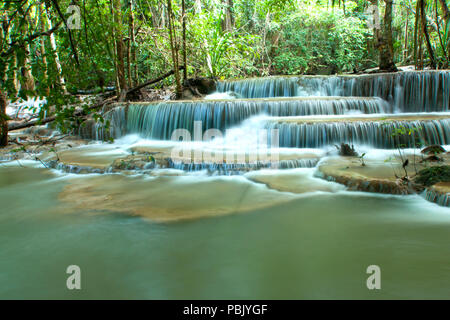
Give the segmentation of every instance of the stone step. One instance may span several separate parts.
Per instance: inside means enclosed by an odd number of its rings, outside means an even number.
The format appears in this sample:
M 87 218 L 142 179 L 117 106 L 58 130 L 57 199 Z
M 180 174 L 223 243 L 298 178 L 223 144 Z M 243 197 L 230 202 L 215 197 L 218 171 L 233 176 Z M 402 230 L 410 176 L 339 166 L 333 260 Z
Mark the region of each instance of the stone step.
M 277 130 L 279 138 L 279 146 L 284 147 L 309 148 L 318 148 L 329 145 L 345 143 L 367 145 L 374 148 L 386 149 L 435 145 L 450 145 L 450 114 L 445 112 L 440 114 L 401 114 L 379 115 L 338 116 L 310 117 L 278 117 L 265 120 L 265 128 L 274 134 L 273 130 Z
M 228 158 L 225 152 L 218 158 L 214 159 L 214 152 L 220 152 L 221 150 L 194 148 L 188 153 L 177 155 L 172 154 L 173 145 L 161 146 L 137 146 L 124 149 L 115 145 L 97 144 L 59 151 L 57 154 L 49 152 L 43 155 L 42 160 L 50 167 L 73 173 L 94 173 L 148 171 L 155 169 L 175 169 L 189 172 L 194 171 L 207 171 L 212 174 L 219 175 L 233 175 L 266 168 L 282 169 L 305 168 L 311 168 L 316 166 L 321 156 L 313 152 L 295 152 L 283 153 L 271 160 L 269 155 L 266 160 L 256 153 L 251 154 L 243 152 L 232 152 Z M 208 153 L 204 153 L 207 149 Z
M 328 116 L 326 115 L 318 117 L 312 116 L 303 116 L 281 117 L 274 117 L 270 119 L 267 119 L 267 122 L 288 123 L 308 124 L 321 123 L 337 123 L 368 122 L 403 122 L 422 121 L 445 120 L 450 120 L 450 113 L 403 113 L 401 114 L 385 114 L 381 115 L 377 114 L 365 115 L 353 115 L 349 116 L 345 115 L 341 116 Z
M 320 101 L 326 101 L 324 102 L 333 101 L 368 101 L 379 102 L 383 100 L 378 97 L 338 96 L 297 96 L 295 97 L 273 97 L 251 98 L 220 99 L 204 99 L 182 100 L 167 100 L 144 102 L 127 102 L 126 105 L 154 106 L 160 104 L 190 104 L 194 105 L 198 104 L 213 105 L 220 103 L 236 103 L 243 102 L 256 103 L 279 102 L 297 102 Z M 123 106 L 124 103 L 117 102 L 109 105 L 110 106 Z

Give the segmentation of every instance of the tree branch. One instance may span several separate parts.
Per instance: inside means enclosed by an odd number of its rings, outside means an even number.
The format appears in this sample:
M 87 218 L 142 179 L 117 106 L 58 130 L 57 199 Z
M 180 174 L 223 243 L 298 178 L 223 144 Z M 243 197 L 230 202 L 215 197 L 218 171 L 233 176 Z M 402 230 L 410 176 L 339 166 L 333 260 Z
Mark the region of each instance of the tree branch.
M 174 70 L 172 70 L 167 73 L 157 78 L 146 82 L 142 84 L 128 90 L 127 93 L 128 94 L 135 92 L 147 86 L 158 82 L 166 78 L 175 73 Z M 180 71 L 181 70 L 185 68 L 184 66 L 179 66 Z
M 8 44 L 11 48 L 5 52 L 1 52 L 1 56 L 7 56 L 11 54 L 19 47 L 23 47 L 26 42 L 28 42 L 33 41 L 33 40 L 42 36 L 49 36 L 57 30 L 60 26 L 62 22 L 61 21 L 52 28 L 48 30 L 43 32 L 39 32 L 35 33 L 24 39 L 20 41 L 14 41 Z

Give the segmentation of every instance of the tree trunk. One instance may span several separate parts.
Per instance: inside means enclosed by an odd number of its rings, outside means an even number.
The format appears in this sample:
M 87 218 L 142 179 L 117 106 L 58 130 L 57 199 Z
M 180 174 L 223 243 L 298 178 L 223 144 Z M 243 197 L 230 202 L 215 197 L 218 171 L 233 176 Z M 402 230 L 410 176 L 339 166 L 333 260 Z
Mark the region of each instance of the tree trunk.
M 380 69 L 384 71 L 394 72 L 398 71 L 394 61 L 393 37 L 392 34 L 392 16 L 393 0 L 385 0 L 385 6 L 386 4 L 385 12 L 383 33 L 383 37 L 379 43 L 380 57 Z
M 404 37 L 404 46 L 403 57 L 403 61 L 405 64 L 408 58 L 408 43 L 409 39 L 408 35 L 409 23 L 409 18 L 408 11 L 406 11 L 406 21 Z
M 72 35 L 72 32 L 68 25 L 65 17 L 62 11 L 61 10 L 57 0 L 51 0 L 51 4 L 52 3 L 54 8 L 58 14 L 63 23 L 66 28 L 70 46 L 73 54 L 73 57 L 78 67 L 80 64 L 78 55 L 74 42 Z
M 223 3 L 225 8 L 224 10 L 225 14 L 224 19 L 222 22 L 222 27 L 223 31 L 232 31 L 234 28 L 234 24 L 233 5 L 233 0 L 223 0 Z
M 130 0 L 130 12 L 129 29 L 130 37 L 131 53 L 130 51 L 131 57 L 131 73 L 130 71 L 131 85 L 133 86 L 137 85 L 138 81 L 138 77 L 137 60 L 136 48 L 135 29 L 134 14 L 133 10 L 134 10 L 133 0 Z
M 168 13 L 167 11 L 168 16 L 169 34 L 171 50 L 173 63 L 174 68 L 173 69 L 175 73 L 176 89 L 176 94 L 177 98 L 181 98 L 182 94 L 182 89 L 179 70 L 178 53 L 178 47 L 176 37 L 176 33 L 174 28 L 173 21 L 172 5 L 171 0 L 167 0 Z
M 131 69 L 132 71 L 131 52 L 131 40 L 129 40 L 128 42 L 127 40 L 126 51 L 126 57 L 127 81 L 127 87 L 131 87 L 133 86 L 132 79 L 132 74 Z
M 116 37 L 115 24 L 114 5 L 113 0 L 111 0 L 110 3 L 110 12 L 112 20 L 112 24 L 111 31 L 112 38 L 111 38 L 113 49 L 113 55 L 112 53 L 113 59 L 114 73 L 114 77 L 116 92 L 117 96 L 120 96 L 120 87 L 118 77 L 118 70 L 117 58 Z
M 424 61 L 423 44 L 423 34 L 424 33 L 420 32 L 419 37 L 419 45 L 418 49 L 419 59 L 419 65 L 418 69 L 421 70 L 425 69 L 424 68 Z
M 12 88 L 12 92 L 10 92 L 11 97 L 12 95 L 17 96 L 18 91 L 19 89 L 19 85 L 17 77 L 17 69 L 16 71 L 17 65 L 17 53 L 18 52 L 14 51 L 11 56 L 11 61 L 9 62 L 8 69 L 9 69 L 7 73 L 8 77 L 7 81 L 8 81 L 10 87 Z
M 6 112 L 7 102 L 6 95 L 0 86 L 0 147 L 7 146 L 8 144 L 8 126 Z
M 442 10 L 443 14 L 443 18 L 446 25 L 448 25 L 450 22 L 450 10 L 446 2 L 446 0 L 439 0 Z
M 18 62 L 20 62 L 18 66 L 21 73 L 21 90 L 34 91 L 35 87 L 35 84 L 31 69 L 31 63 L 30 54 L 31 50 L 29 42 L 25 42 L 23 56 Z M 20 29 L 22 34 L 27 34 L 28 29 L 30 25 L 30 19 L 28 13 L 24 13 L 21 8 L 19 11 L 24 15 L 25 22 Z
M 186 35 L 186 15 L 185 0 L 182 0 L 182 18 L 183 46 L 183 60 L 184 64 L 183 77 L 183 82 L 186 82 L 187 78 L 187 54 Z
M 20 64 L 21 65 L 20 70 L 22 77 L 21 86 L 21 90 L 32 91 L 34 91 L 35 87 L 35 84 L 33 76 L 31 71 L 30 58 L 30 45 L 26 44 L 24 48 L 25 52 L 24 51 L 24 56 Z
M 54 33 L 50 33 L 50 44 L 53 56 L 57 71 L 57 80 L 62 90 L 66 95 L 67 91 L 64 77 L 62 73 L 62 69 L 57 49 L 56 41 Z M 49 16 L 48 9 L 45 15 L 49 29 L 52 29 L 52 25 L 51 20 Z
M 420 8 L 422 31 L 425 38 L 427 50 L 430 57 L 430 62 L 431 68 L 436 69 L 436 62 L 428 31 L 427 24 L 425 8 L 425 0 L 419 0 L 420 6 Z
M 45 89 L 45 93 L 47 97 L 50 95 L 50 91 L 48 83 L 48 79 L 47 62 L 45 46 L 45 41 L 44 37 L 40 37 L 40 51 L 42 59 L 43 76 L 45 84 L 44 83 Z M 39 14 L 40 12 L 39 21 L 39 26 L 40 32 L 45 32 L 44 8 L 42 3 L 39 7 Z
M 439 0 L 442 10 L 443 14 L 443 18 L 445 23 L 445 28 L 450 28 L 450 11 L 449 7 L 446 2 L 446 0 Z M 450 57 L 450 39 L 448 36 L 447 43 L 447 50 L 448 60 Z
M 127 43 L 127 69 L 128 87 L 133 87 L 132 70 L 132 53 L 131 53 L 133 45 L 132 40 L 132 33 L 134 33 L 133 22 L 133 9 L 132 0 L 129 0 L 128 3 L 128 31 L 129 39 Z
M 125 75 L 125 71 L 124 50 L 125 48 L 123 40 L 122 27 L 122 15 L 121 0 L 113 0 L 113 10 L 115 29 L 116 56 L 117 64 L 117 68 L 116 73 L 117 71 L 118 85 L 119 83 L 118 93 L 122 100 L 124 94 L 127 90 L 127 84 Z
M 7 146 L 8 144 L 8 127 L 6 111 L 7 103 L 7 99 L 6 94 L 3 89 L 0 83 L 0 147 Z M 1 82 L 5 81 L 6 77 L 5 70 L 6 72 L 6 67 L 4 64 L 0 64 L 0 80 Z M 0 30 L 0 43 L 3 43 L 7 35 L 5 29 Z
M 418 45 L 419 29 L 419 21 L 420 17 L 419 13 L 420 11 L 419 6 L 419 2 L 417 2 L 416 5 L 415 17 L 414 32 L 414 49 L 413 47 L 414 53 L 414 62 L 416 70 L 420 69 L 419 68 L 418 57 L 418 49 L 419 43 Z
M 448 68 L 448 63 L 449 61 L 448 56 L 448 52 L 443 41 L 440 28 L 439 14 L 438 9 L 438 4 L 437 0 L 435 0 L 435 23 L 437 27 L 437 31 L 440 45 L 445 59 L 443 66 L 444 68 Z M 445 26 L 444 26 L 445 28 L 447 27 Z

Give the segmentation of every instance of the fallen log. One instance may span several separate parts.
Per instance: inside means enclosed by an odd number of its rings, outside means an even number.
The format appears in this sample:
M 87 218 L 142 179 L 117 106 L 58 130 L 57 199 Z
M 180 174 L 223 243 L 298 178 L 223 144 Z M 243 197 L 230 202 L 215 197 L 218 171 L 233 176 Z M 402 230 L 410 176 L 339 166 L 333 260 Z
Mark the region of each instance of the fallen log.
M 174 74 L 175 73 L 173 69 L 165 74 L 157 78 L 146 82 L 142 84 L 130 89 L 127 91 L 127 95 L 131 93 L 133 93 L 147 86 L 158 82 L 163 80 L 168 77 Z M 181 70 L 185 68 L 184 66 L 179 66 L 180 71 Z

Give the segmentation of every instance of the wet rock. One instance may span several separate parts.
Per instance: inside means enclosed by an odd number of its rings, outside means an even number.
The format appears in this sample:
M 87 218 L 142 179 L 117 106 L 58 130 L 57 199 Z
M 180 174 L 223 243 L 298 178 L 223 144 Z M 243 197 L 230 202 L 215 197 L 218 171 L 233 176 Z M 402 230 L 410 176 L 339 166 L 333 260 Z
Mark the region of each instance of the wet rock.
M 402 166 L 405 159 L 399 158 L 394 158 L 387 162 L 381 159 L 369 159 L 365 160 L 367 165 L 364 168 L 356 158 L 346 157 L 337 157 L 324 160 L 319 167 L 318 176 L 328 180 L 346 185 L 350 190 L 388 194 L 415 194 L 423 192 L 426 188 L 440 182 L 450 181 L 450 166 L 438 166 L 432 163 L 426 164 L 415 163 L 414 167 L 418 170 L 418 175 L 412 179 L 407 177 L 403 178 L 399 178 L 399 172 L 402 172 Z M 408 155 L 410 164 L 414 162 L 414 155 Z M 449 159 L 445 158 L 445 163 L 448 163 Z M 413 174 L 410 169 L 409 174 Z M 428 169 L 426 166 L 432 166 Z
M 187 79 L 185 84 L 184 85 L 188 87 L 192 90 L 196 91 L 201 94 L 205 95 L 214 92 L 216 89 L 216 83 L 214 79 L 206 78 L 198 78 L 194 79 Z
M 161 159 L 156 159 L 150 155 L 140 154 L 138 155 L 131 155 L 124 158 L 117 159 L 112 163 L 111 168 L 114 171 L 120 171 L 141 170 L 149 170 L 153 169 L 157 167 L 163 167 L 164 161 Z
M 191 90 L 187 89 L 184 89 L 182 95 L 182 99 L 189 100 L 194 98 L 195 97 Z
M 56 160 L 50 160 L 52 161 L 47 161 L 46 164 L 47 167 L 50 168 L 57 168 L 59 162 Z
M 421 153 L 426 154 L 432 154 L 430 155 L 445 153 L 446 151 L 442 146 L 438 145 L 432 145 L 427 147 L 422 150 L 421 149 Z
M 422 160 L 421 163 L 428 162 L 443 162 L 444 160 L 442 158 L 438 157 L 435 155 L 431 155 L 427 157 Z
M 50 135 L 55 131 L 44 126 L 33 126 L 35 127 L 28 128 L 24 130 L 25 135 L 26 134 L 35 135 L 46 137 L 50 136 Z
M 144 170 L 148 170 L 156 168 L 155 167 L 155 162 L 148 162 L 150 163 L 146 163 L 143 168 Z
M 338 146 L 335 147 L 339 150 L 339 155 L 344 156 L 350 156 L 355 157 L 353 156 L 358 156 L 358 154 L 355 150 L 353 146 L 351 146 L 348 144 L 342 143 L 340 147 Z

